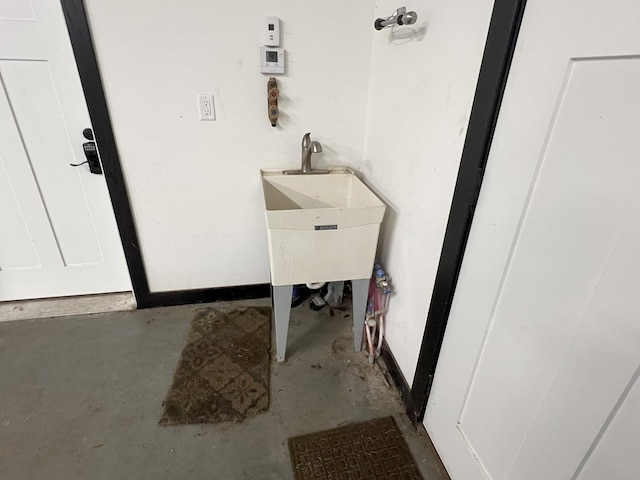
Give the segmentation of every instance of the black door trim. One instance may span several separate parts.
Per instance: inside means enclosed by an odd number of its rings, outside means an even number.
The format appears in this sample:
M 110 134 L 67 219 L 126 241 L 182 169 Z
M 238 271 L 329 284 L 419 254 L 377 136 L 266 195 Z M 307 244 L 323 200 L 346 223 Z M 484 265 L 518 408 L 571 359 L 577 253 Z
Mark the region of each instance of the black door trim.
M 421 421 L 424 416 L 454 294 L 469 234 L 496 125 L 506 83 L 525 7 L 526 0 L 495 0 L 474 98 L 466 137 L 441 253 L 416 370 L 411 389 L 410 400 L 406 402 L 407 412 L 414 423 Z
M 150 292 L 132 210 L 122 170 L 99 69 L 83 0 L 60 0 L 77 65 L 95 137 L 99 150 L 105 178 L 111 199 L 120 236 L 135 296 L 139 308 L 190 303 L 196 303 L 235 299 L 268 297 L 270 293 L 270 284 L 261 284 L 236 287 L 212 288 L 171 292 Z

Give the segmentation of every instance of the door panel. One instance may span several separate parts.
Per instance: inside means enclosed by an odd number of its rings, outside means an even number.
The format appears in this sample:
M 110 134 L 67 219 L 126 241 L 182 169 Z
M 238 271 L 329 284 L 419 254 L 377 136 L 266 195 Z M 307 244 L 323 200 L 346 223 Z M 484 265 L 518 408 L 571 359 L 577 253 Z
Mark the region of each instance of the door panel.
M 630 212 L 621 231 L 617 230 L 617 236 L 605 267 L 591 291 L 591 296 L 568 345 L 536 410 L 510 476 L 519 479 L 562 478 L 579 478 L 582 463 L 588 461 L 591 448 L 598 446 L 601 434 L 606 432 L 612 419 L 617 416 L 619 406 L 626 403 L 627 392 L 637 379 L 637 370 L 640 365 L 640 329 L 637 324 L 640 305 L 638 290 L 640 283 L 640 255 L 630 255 L 640 244 L 640 208 Z M 608 459 L 611 466 L 620 460 L 617 455 Z M 632 471 L 627 471 L 626 475 L 617 478 L 628 478 Z
M 0 157 L 0 204 L 4 206 L 0 211 L 0 224 L 11 228 L 5 228 L 0 236 L 0 264 L 4 270 L 40 268 L 41 264 L 31 237 L 24 214 L 12 185 L 2 157 Z M 0 119 L 0 128 L 2 128 L 2 123 Z
M 576 328 L 589 310 L 589 302 L 611 260 L 611 253 L 619 238 L 621 230 L 631 218 L 629 207 L 635 203 L 640 182 L 640 164 L 634 156 L 625 153 L 609 154 L 616 146 L 634 143 L 630 126 L 640 124 L 640 102 L 633 102 L 633 92 L 640 81 L 640 62 L 635 59 L 571 62 L 565 87 L 559 96 L 557 113 L 551 124 L 550 139 L 541 157 L 540 168 L 528 205 L 524 209 L 512 256 L 501 288 L 497 294 L 498 302 L 489 324 L 491 332 L 484 345 L 481 358 L 460 420 L 462 431 L 490 471 L 496 472 L 497 478 L 505 478 L 532 423 L 537 410 L 555 377 Z M 497 421 L 506 426 L 501 432 L 500 448 L 486 441 L 486 433 Z M 527 371 L 527 382 L 518 382 L 523 373 Z M 510 388 L 509 396 L 495 394 Z M 518 409 L 510 408 L 515 403 Z
M 638 455 L 638 445 L 640 445 L 640 428 L 638 428 L 638 412 L 640 412 L 640 383 L 638 379 L 640 372 L 639 368 L 630 382 L 628 394 L 618 406 L 619 408 L 611 419 L 611 423 L 601 432 L 601 436 L 593 447 L 593 451 L 586 460 L 584 467 L 579 473 L 577 480 L 600 480 L 604 479 L 619 480 L 627 480 L 629 472 L 640 472 L 640 455 Z
M 33 6 L 30 0 L 3 0 L 0 4 L 0 19 L 4 19 L 28 21 L 29 20 L 35 21 L 36 19 Z
M 427 428 L 453 479 L 577 479 L 627 398 L 626 393 L 640 362 L 637 287 L 640 282 L 640 254 L 636 251 L 640 233 L 640 169 L 637 127 L 640 123 L 640 39 L 637 20 L 640 8 L 636 3 L 558 2 L 544 1 L 527 4 L 478 204 L 452 308 L 425 419 Z
M 3 187 L 0 211 L 3 233 L 0 239 L 0 301 L 123 291 L 131 291 L 131 286 L 104 177 L 91 174 L 87 165 L 75 168 L 69 165 L 85 161 L 82 144 L 86 141 L 81 133 L 90 123 L 60 5 L 57 0 L 5 1 L 0 6 L 0 181 Z
M 59 106 L 59 101 L 48 62 L 38 61 L 2 61 L 0 67 L 6 98 L 5 108 L 1 112 L 13 117 L 14 138 L 21 139 L 16 148 L 6 154 L 7 162 L 15 161 L 14 171 L 21 168 L 26 170 L 21 176 L 29 177 L 39 194 L 34 198 L 21 196 L 21 205 L 31 201 L 46 205 L 46 217 L 40 220 L 49 224 L 63 263 L 67 266 L 100 263 L 104 261 L 82 183 L 81 177 L 86 169 L 70 169 L 69 159 L 79 163 L 84 160 L 73 155 L 72 141 L 79 141 L 79 131 L 72 140 L 65 127 L 64 116 Z M 37 96 L 29 93 L 38 92 Z

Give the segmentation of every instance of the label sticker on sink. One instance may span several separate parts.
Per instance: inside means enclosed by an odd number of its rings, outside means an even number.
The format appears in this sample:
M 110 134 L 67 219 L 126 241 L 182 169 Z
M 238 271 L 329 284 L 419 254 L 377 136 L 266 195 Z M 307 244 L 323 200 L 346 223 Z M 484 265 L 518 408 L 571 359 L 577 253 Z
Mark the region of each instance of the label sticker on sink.
M 315 225 L 315 229 L 316 231 L 321 230 L 337 230 L 337 224 L 330 224 L 328 225 Z

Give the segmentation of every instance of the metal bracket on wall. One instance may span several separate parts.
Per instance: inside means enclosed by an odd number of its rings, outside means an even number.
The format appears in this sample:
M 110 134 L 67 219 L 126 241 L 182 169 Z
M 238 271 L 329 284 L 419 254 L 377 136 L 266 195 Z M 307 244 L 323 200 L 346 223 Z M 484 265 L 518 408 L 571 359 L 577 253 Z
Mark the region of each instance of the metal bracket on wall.
M 411 11 L 407 12 L 406 7 L 400 7 L 390 16 L 376 19 L 374 23 L 374 28 L 379 31 L 387 27 L 397 25 L 403 26 L 404 25 L 410 25 L 415 23 L 417 19 L 417 15 L 415 11 Z

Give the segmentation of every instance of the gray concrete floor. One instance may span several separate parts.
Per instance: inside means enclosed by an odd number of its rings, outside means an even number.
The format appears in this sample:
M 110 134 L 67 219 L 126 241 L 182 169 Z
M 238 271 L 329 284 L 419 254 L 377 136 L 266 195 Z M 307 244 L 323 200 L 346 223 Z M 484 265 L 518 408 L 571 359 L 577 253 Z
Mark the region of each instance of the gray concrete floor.
M 407 419 L 395 388 L 389 388 L 379 370 L 368 365 L 365 354 L 352 351 L 351 317 L 328 316 L 328 309 L 312 313 L 304 303 L 292 311 L 286 363 L 271 363 L 271 405 L 267 412 L 239 424 L 228 424 L 163 427 L 158 425 L 162 402 L 169 387 L 191 320 L 198 310 L 208 305 L 194 305 L 92 315 L 0 323 L 0 478 L 4 480 L 23 479 L 275 479 L 293 479 L 286 438 L 392 414 L 403 432 L 425 480 L 444 478 L 425 432 L 416 430 Z M 243 303 L 269 305 L 268 299 Z

